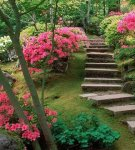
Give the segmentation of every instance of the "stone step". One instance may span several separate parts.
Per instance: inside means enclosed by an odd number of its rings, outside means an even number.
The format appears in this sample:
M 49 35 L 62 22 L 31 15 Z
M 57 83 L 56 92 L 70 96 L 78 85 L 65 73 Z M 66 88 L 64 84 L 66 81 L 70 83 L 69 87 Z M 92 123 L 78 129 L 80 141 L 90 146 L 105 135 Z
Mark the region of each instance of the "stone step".
M 106 91 L 111 90 L 112 91 L 117 90 L 121 90 L 122 86 L 121 84 L 106 84 L 100 83 L 102 84 L 98 84 L 94 83 L 96 84 L 92 83 L 85 83 L 81 85 L 81 86 L 83 90 L 83 91 L 87 92 L 100 91 Z
M 90 46 L 109 46 L 104 43 L 106 42 L 89 42 Z
M 87 62 L 100 63 L 114 63 L 114 59 L 110 59 L 109 57 L 109 59 L 101 58 L 87 58 L 86 61 Z
M 91 39 L 87 40 L 87 42 L 91 42 L 100 43 L 105 43 L 105 40 L 103 39 Z
M 135 134 L 135 120 L 131 121 L 128 121 L 126 122 L 130 131 L 131 131 L 131 133 Z
M 86 77 L 121 77 L 121 72 L 120 74 L 119 70 L 115 69 L 108 69 L 104 68 L 106 69 L 102 68 L 85 68 L 85 73 Z
M 82 98 L 86 98 L 96 96 L 98 95 L 95 93 L 84 93 L 86 94 L 81 94 L 80 97 Z
M 110 47 L 104 44 L 99 44 L 101 45 L 97 44 L 93 44 L 91 42 L 89 48 L 110 48 Z
M 93 96 L 92 98 L 88 98 L 95 102 L 95 104 L 99 105 L 102 104 L 109 104 L 114 103 L 112 104 L 119 102 L 123 103 L 133 101 L 131 100 L 135 99 L 134 95 L 125 93 L 121 93 L 117 94 L 111 94 L 105 95 L 107 94 L 100 96 Z
M 122 83 L 122 80 L 119 78 L 84 78 L 84 81 L 88 83 Z
M 105 42 L 105 40 L 100 38 L 101 39 L 97 38 L 99 39 L 88 39 L 84 41 L 91 42 Z
M 86 51 L 89 52 L 112 52 L 114 50 L 111 48 L 86 48 Z
M 117 68 L 117 64 L 115 63 L 87 63 L 86 62 L 85 67 L 96 68 Z
M 100 58 L 104 59 L 102 58 L 107 59 L 113 59 L 113 55 L 114 56 L 112 53 L 108 53 L 94 52 L 88 52 L 87 55 L 88 58 Z
M 135 105 L 122 105 L 118 106 L 106 107 L 104 107 L 104 108 L 112 113 L 114 114 L 112 115 L 116 115 L 129 114 L 135 114 Z

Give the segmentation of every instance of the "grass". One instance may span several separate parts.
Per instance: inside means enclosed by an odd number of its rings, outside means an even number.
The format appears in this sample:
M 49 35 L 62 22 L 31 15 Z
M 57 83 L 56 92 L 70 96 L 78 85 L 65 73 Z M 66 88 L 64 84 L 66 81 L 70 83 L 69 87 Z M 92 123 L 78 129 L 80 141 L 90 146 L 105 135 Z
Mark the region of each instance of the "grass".
M 84 72 L 85 54 L 82 52 L 78 53 L 76 53 L 72 59 L 70 61 L 68 72 L 64 74 L 58 74 L 49 79 L 47 82 L 45 93 L 45 104 L 46 104 L 51 108 L 57 110 L 62 117 L 66 122 L 70 124 L 71 120 L 77 115 L 80 113 L 84 112 L 89 114 L 93 114 L 93 113 L 97 115 L 101 121 L 101 122 L 105 123 L 111 127 L 115 130 L 116 130 L 121 133 L 121 138 L 117 141 L 113 150 L 135 150 L 135 136 L 130 133 L 125 125 L 123 125 L 120 121 L 121 117 L 119 118 L 115 118 L 111 116 L 108 112 L 100 108 L 92 107 L 92 106 L 91 102 L 84 99 L 82 99 L 78 96 L 82 93 L 81 88 L 81 83 L 83 82 L 84 76 Z M 16 89 L 20 89 L 20 94 L 26 90 L 26 86 L 21 73 L 12 71 L 13 69 L 14 63 L 10 63 L 1 67 L 8 71 L 13 73 L 14 75 L 18 80 L 15 85 Z M 37 88 L 39 95 L 41 91 L 41 87 L 38 83 Z

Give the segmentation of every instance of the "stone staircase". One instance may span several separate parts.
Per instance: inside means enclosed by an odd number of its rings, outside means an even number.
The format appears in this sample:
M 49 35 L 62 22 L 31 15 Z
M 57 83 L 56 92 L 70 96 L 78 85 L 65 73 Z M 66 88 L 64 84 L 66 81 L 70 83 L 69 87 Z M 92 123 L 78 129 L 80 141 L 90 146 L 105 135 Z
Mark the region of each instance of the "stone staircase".
M 134 95 L 122 92 L 122 88 L 123 82 L 121 78 L 121 72 L 118 70 L 117 65 L 114 61 L 113 48 L 110 47 L 106 45 L 103 39 L 93 39 L 95 40 L 91 40 L 87 41 L 86 56 L 87 56 L 86 60 L 85 69 L 85 75 L 84 82 L 81 86 L 84 93 L 84 94 L 81 95 L 81 97 L 86 98 L 91 101 L 92 101 L 94 105 L 97 105 L 109 111 L 114 116 L 127 114 L 128 116 L 129 117 L 125 119 L 125 121 L 129 128 L 132 133 L 135 133 L 135 117 L 130 117 L 131 114 L 135 115 L 135 99 Z

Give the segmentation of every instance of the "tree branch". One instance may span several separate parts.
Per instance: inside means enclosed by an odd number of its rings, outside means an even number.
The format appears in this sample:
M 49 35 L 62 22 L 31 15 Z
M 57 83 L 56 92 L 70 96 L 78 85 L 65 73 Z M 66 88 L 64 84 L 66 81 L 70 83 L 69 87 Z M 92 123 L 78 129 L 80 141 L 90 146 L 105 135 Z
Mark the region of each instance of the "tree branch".
M 26 14 L 34 10 L 35 8 L 36 10 L 39 6 L 45 2 L 45 0 L 41 0 L 36 6 L 32 7 L 27 11 L 20 14 L 21 16 Z
M 11 24 L 7 15 L 3 12 L 1 8 L 0 9 L 0 17 L 3 22 L 7 25 L 8 29 L 10 32 L 10 33 L 14 34 L 12 25 Z
M 15 18 L 16 22 L 16 27 L 15 32 L 18 37 L 19 37 L 21 28 L 20 15 L 18 8 L 16 4 L 15 0 L 8 0 L 11 6 L 14 13 Z

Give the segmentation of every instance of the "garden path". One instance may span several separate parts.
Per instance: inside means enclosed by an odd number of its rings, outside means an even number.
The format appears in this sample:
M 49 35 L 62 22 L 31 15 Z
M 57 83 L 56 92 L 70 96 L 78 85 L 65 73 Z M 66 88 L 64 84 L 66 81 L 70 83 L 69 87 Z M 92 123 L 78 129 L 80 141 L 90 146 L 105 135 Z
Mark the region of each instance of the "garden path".
M 133 113 L 134 115 L 135 113 L 135 104 L 133 100 L 135 99 L 134 95 L 122 92 L 122 83 L 121 72 L 118 70 L 117 65 L 114 60 L 113 48 L 110 48 L 112 47 L 106 45 L 104 39 L 98 38 L 95 39 L 87 41 L 87 45 L 86 52 L 87 57 L 85 67 L 85 75 L 84 82 L 81 86 L 84 92 L 85 93 L 80 96 L 92 101 L 94 105 L 98 105 L 100 107 L 107 110 L 113 114 L 114 116 L 123 115 L 126 123 L 129 127 L 130 131 L 135 133 L 135 117 L 131 117 Z

